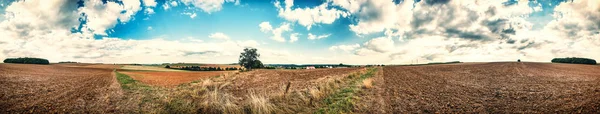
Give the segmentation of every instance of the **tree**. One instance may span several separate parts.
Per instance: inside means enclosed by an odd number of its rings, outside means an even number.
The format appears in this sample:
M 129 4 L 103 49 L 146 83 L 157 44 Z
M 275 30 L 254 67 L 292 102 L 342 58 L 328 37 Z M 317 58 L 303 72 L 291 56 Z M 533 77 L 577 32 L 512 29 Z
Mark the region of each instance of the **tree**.
M 239 64 L 244 67 L 248 70 L 252 70 L 252 68 L 259 68 L 263 67 L 262 62 L 259 60 L 258 59 L 260 56 L 261 55 L 257 53 L 257 49 L 255 48 L 246 48 L 245 47 L 244 52 L 241 53 L 239 60 Z

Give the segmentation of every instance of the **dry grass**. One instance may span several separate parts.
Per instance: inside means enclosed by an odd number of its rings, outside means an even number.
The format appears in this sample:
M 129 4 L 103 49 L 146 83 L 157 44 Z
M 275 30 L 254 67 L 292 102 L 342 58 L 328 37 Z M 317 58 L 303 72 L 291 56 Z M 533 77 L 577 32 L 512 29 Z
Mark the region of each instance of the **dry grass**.
M 204 95 L 203 102 L 200 103 L 199 108 L 199 112 L 202 113 L 217 113 L 234 114 L 238 114 L 243 113 L 240 107 L 234 103 L 234 97 L 230 94 L 229 94 L 219 90 L 221 89 L 216 87 L 211 90 L 207 91 Z
M 220 76 L 196 81 L 178 86 L 175 88 L 168 88 L 156 86 L 147 86 L 134 80 L 127 80 L 122 82 L 122 84 L 131 85 L 126 83 L 136 82 L 136 84 L 142 84 L 135 87 L 128 87 L 129 95 L 134 96 L 130 101 L 128 109 L 137 109 L 130 111 L 122 111 L 126 113 L 208 113 L 212 114 L 217 113 L 238 114 L 242 113 L 253 114 L 293 113 L 301 113 L 314 112 L 325 105 L 322 101 L 338 91 L 343 87 L 347 86 L 349 80 L 359 77 L 357 73 L 345 77 L 337 78 L 328 78 L 312 82 L 315 86 L 310 86 L 305 89 L 289 90 L 288 94 L 284 94 L 286 88 L 284 83 L 281 88 L 281 92 L 267 93 L 260 91 L 249 91 L 246 96 L 238 97 L 225 90 L 237 79 L 237 75 L 229 74 L 224 74 Z
M 252 91 L 245 103 L 246 105 L 245 109 L 247 113 L 258 114 L 270 114 L 275 112 L 275 106 L 270 102 L 269 98 L 261 94 L 257 94 L 253 92 Z
M 368 78 L 362 81 L 362 87 L 366 89 L 374 88 L 373 87 L 373 82 L 372 78 Z

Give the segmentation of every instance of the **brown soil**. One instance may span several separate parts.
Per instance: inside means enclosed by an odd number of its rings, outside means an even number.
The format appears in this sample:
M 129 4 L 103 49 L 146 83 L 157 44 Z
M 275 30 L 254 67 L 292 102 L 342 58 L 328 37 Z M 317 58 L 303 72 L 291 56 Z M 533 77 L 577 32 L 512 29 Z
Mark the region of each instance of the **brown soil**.
M 66 67 L 58 65 L 37 65 L 15 64 L 0 64 L 0 112 L 7 113 L 55 113 L 60 112 L 83 113 L 95 112 L 96 113 L 109 113 L 118 110 L 112 104 L 116 103 L 122 94 L 118 84 L 115 79 L 111 69 L 88 68 L 72 67 Z
M 235 65 L 219 64 L 171 64 L 170 67 L 174 68 L 178 68 L 186 66 L 192 66 L 207 67 L 219 67 L 224 69 L 225 68 L 243 68 L 239 65 Z
M 72 67 L 89 68 L 106 69 L 111 69 L 109 70 L 116 69 L 117 69 L 121 67 L 122 65 L 105 64 L 98 64 L 82 63 L 60 63 L 56 64 L 51 64 L 53 65 L 67 67 Z
M 288 70 L 267 70 L 263 69 L 246 72 L 239 74 L 233 82 L 231 86 L 228 86 L 227 90 L 234 94 L 235 96 L 240 97 L 245 97 L 248 93 L 250 89 L 258 93 L 266 93 L 270 94 L 277 93 L 284 93 L 287 82 L 291 82 L 289 92 L 298 90 L 305 89 L 309 87 L 313 87 L 323 80 L 331 79 L 335 79 L 342 78 L 348 75 L 357 71 L 366 70 L 363 68 L 336 68 L 332 69 L 316 69 Z
M 519 63 L 502 62 L 498 63 L 463 64 L 443 65 L 407 66 L 389 66 L 384 68 L 383 82 L 374 82 L 384 84 L 379 87 L 384 87 L 385 91 L 382 98 L 388 106 L 380 107 L 371 107 L 387 113 L 404 113 L 409 112 L 432 113 L 468 113 L 472 112 L 495 113 L 549 113 L 553 112 L 566 113 L 597 113 L 600 108 L 600 66 L 592 65 L 559 64 L 541 63 Z
M 218 76 L 224 74 L 229 73 L 229 71 L 209 71 L 187 72 L 171 72 L 149 71 L 120 71 L 120 73 L 126 74 L 134 79 L 142 82 L 147 84 L 160 86 L 167 87 L 174 87 L 181 84 L 186 83 L 192 82 L 198 80 L 211 77 Z

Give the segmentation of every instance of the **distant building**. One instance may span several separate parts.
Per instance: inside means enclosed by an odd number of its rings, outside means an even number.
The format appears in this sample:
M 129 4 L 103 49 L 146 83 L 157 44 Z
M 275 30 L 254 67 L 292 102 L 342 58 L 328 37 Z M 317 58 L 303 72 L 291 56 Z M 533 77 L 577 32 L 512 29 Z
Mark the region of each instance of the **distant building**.
M 306 69 L 315 69 L 315 67 L 313 66 L 307 66 Z

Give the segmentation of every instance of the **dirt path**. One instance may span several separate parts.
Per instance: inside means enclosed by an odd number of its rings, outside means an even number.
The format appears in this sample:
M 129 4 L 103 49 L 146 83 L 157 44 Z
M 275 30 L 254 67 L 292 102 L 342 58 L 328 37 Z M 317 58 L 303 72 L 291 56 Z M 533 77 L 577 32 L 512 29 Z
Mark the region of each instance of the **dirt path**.
M 479 64 L 449 65 L 405 66 L 393 66 L 384 68 L 384 81 L 385 89 L 384 98 L 391 107 L 387 109 L 388 113 L 415 112 L 430 113 L 439 112 L 444 113 L 453 112 L 457 113 L 472 112 L 501 113 L 527 113 L 562 112 L 597 112 L 600 108 L 600 72 L 600 66 L 588 65 L 556 64 L 540 63 L 483 63 Z
M 89 68 L 67 67 L 55 65 L 35 65 L 13 64 L 0 64 L 0 99 L 1 112 L 32 113 L 51 113 L 62 112 L 85 113 L 107 113 L 116 111 L 116 107 L 110 104 L 117 102 L 120 89 L 115 79 L 111 69 L 105 68 Z

